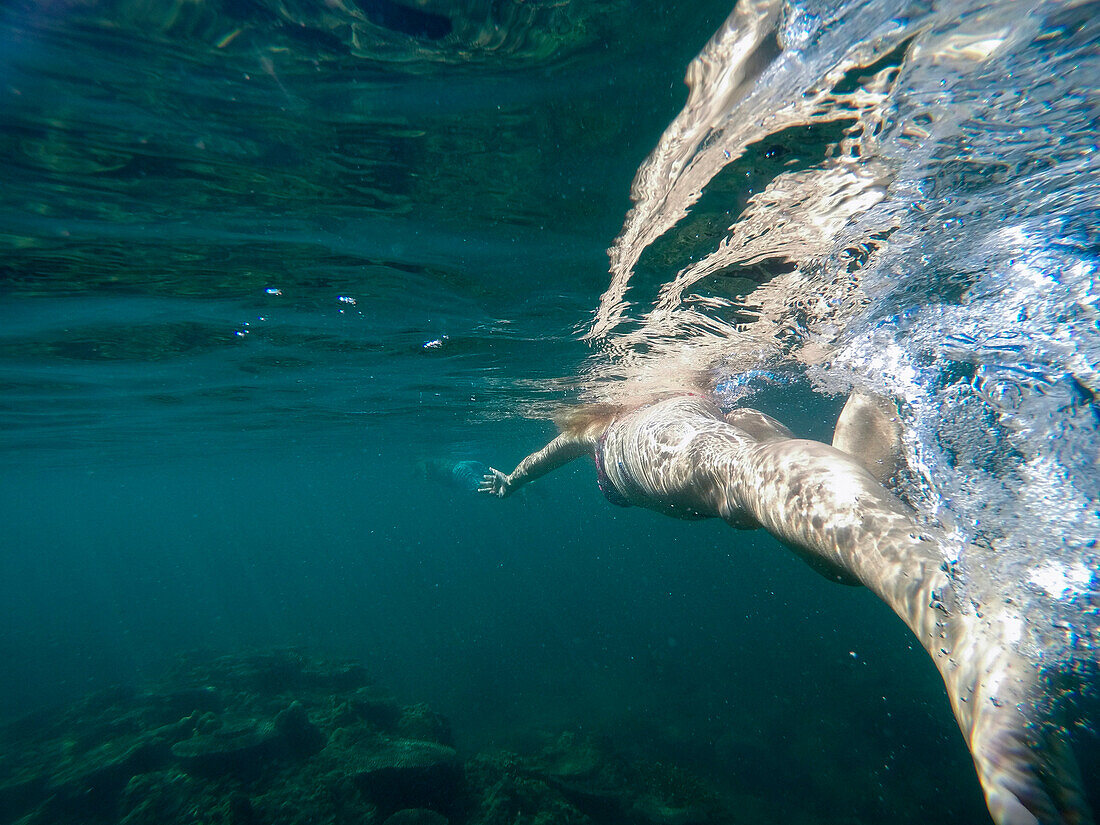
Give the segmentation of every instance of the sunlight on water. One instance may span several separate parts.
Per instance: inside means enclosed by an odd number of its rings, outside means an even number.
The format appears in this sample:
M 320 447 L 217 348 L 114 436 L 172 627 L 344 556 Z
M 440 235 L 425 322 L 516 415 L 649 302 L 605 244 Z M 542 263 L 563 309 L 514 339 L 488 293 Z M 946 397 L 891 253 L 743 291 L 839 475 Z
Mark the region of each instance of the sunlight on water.
M 1052 704 L 1095 683 L 1097 636 L 1098 368 L 1096 114 L 1099 30 L 1094 4 L 805 0 L 9 0 L 0 4 L 0 149 L 5 159 L 0 221 L 0 462 L 5 466 L 0 584 L 3 717 L 128 679 L 190 647 L 300 645 L 348 651 L 422 702 L 439 699 L 479 744 L 540 729 L 589 728 L 661 759 L 697 765 L 735 796 L 744 821 L 975 823 L 983 817 L 978 783 L 932 667 L 890 611 L 865 591 L 825 584 L 767 537 L 610 509 L 579 465 L 499 506 L 474 492 L 489 467 L 524 455 L 553 430 L 546 417 L 567 400 L 617 400 L 704 385 L 728 405 L 757 404 L 802 436 L 826 441 L 853 386 L 897 398 L 905 425 L 905 465 L 895 489 L 952 539 L 944 554 L 966 585 L 962 602 L 933 590 L 930 614 L 979 615 L 1048 674 Z M 980 636 L 971 649 L 931 650 L 982 670 L 990 708 L 1015 707 L 1012 674 L 991 667 Z
M 973 610 L 995 601 L 1028 619 L 1020 645 L 1039 663 L 1089 671 L 1100 652 L 1100 585 L 1096 539 L 1100 534 L 1096 391 L 1100 388 L 1095 215 L 1100 207 L 1095 121 L 1100 26 L 1092 8 L 1068 3 L 1018 4 L 952 3 L 937 9 L 913 3 L 782 3 L 758 0 L 740 4 L 688 71 L 689 101 L 636 175 L 633 207 L 611 252 L 611 280 L 586 337 L 597 347 L 583 392 L 595 400 L 625 400 L 706 380 L 725 386 L 746 370 L 801 364 L 822 391 L 845 392 L 854 385 L 898 399 L 907 429 L 908 472 L 899 492 L 951 531 Z M 716 229 L 710 188 L 728 192 L 725 175 L 749 181 L 776 156 L 781 161 L 741 205 L 727 201 L 728 229 Z M 836 140 L 813 154 L 799 135 L 830 122 L 840 128 Z
M 464 2 L 180 2 L 176 0 L 18 1 L 0 6 L 0 148 L 6 160 L 0 215 L 0 381 L 6 388 L 0 443 L 64 451 L 64 445 L 131 445 L 139 432 L 167 448 L 189 429 L 238 442 L 239 431 L 279 433 L 292 419 L 323 438 L 340 419 L 354 434 L 370 416 L 436 415 L 443 421 L 511 416 L 517 397 L 562 395 L 545 380 L 569 369 L 585 352 L 570 334 L 600 276 L 604 248 L 622 212 L 623 183 L 676 102 L 668 88 L 663 107 L 654 107 L 653 76 L 684 63 L 719 15 L 620 0 L 578 3 Z M 587 285 L 542 295 L 546 271 Z M 651 120 L 639 136 L 624 134 L 623 121 L 636 125 Z M 646 50 L 645 66 L 622 58 Z M 49 312 L 49 301 L 64 301 L 63 312 Z

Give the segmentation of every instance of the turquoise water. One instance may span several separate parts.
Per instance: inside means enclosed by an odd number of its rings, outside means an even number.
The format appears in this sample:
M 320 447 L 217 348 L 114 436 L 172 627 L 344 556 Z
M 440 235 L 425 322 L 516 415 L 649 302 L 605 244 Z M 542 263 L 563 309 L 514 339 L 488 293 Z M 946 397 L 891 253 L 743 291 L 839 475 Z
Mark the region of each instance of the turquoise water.
M 238 651 L 288 645 L 357 658 L 407 701 L 426 701 L 452 719 L 462 747 L 522 747 L 543 730 L 579 730 L 606 735 L 627 753 L 685 765 L 743 806 L 748 822 L 984 822 L 988 814 L 936 671 L 896 618 L 867 592 L 828 585 L 765 535 L 608 507 L 588 466 L 571 466 L 505 502 L 480 500 L 439 468 L 471 460 L 508 468 L 555 432 L 544 411 L 575 395 L 601 348 L 581 339 L 608 284 L 607 254 L 630 207 L 631 178 L 685 102 L 684 69 L 730 12 L 725 2 L 426 3 L 417 13 L 398 3 L 9 2 L 0 7 L 0 144 L 4 157 L 0 240 L 0 718 L 156 673 L 182 650 Z M 1071 513 L 1095 516 L 1095 290 L 1055 277 L 1084 309 L 1050 321 L 1081 346 L 1066 354 L 1042 337 L 1041 356 L 1003 356 L 993 331 L 949 317 L 967 354 L 946 366 L 924 338 L 928 311 L 962 290 L 958 272 L 938 272 L 877 296 L 867 320 L 839 336 L 833 373 L 787 362 L 783 380 L 761 381 L 751 401 L 807 437 L 828 440 L 844 397 L 836 377 L 896 392 L 902 380 L 859 371 L 886 334 L 906 355 L 917 444 L 910 455 L 948 486 L 912 481 L 913 500 L 972 525 L 999 517 L 1010 539 L 1022 533 L 991 479 L 1015 477 L 997 458 L 1032 455 L 1011 439 L 976 443 L 972 433 L 1023 432 L 1084 497 Z M 714 240 L 777 169 L 807 169 L 832 152 L 837 132 L 818 126 L 760 144 L 762 160 L 720 178 L 686 223 L 647 252 L 634 285 L 651 288 L 712 249 Z M 1057 255 L 1091 261 L 1095 243 L 1092 183 L 1067 201 Z M 930 239 L 914 252 L 974 274 L 987 264 L 903 216 L 900 234 Z M 1013 401 L 1035 388 L 1058 409 L 1047 430 L 1013 427 L 1029 410 Z M 1065 521 L 1065 552 L 1096 569 L 1085 518 Z M 1072 614 L 1083 639 L 1096 632 L 1096 576 Z M 1004 183 L 1038 173 L 1022 161 L 1004 170 L 951 167 Z M 1072 19 L 1063 25 L 1083 50 L 1095 33 Z M 740 281 L 706 284 L 710 296 L 740 295 Z M 1050 135 L 1057 119 L 1028 127 Z M 1004 203 L 1008 188 L 983 194 Z M 1086 164 L 1075 182 L 1096 179 Z

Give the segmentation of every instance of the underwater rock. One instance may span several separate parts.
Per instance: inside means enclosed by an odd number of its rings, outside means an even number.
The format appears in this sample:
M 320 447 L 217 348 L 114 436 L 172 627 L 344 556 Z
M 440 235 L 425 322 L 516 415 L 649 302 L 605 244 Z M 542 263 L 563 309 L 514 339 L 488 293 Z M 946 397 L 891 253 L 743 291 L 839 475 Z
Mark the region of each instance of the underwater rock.
M 421 703 L 403 708 L 397 727 L 399 734 L 406 739 L 413 739 L 434 742 L 444 745 L 453 746 L 453 738 L 449 723 L 442 715 L 430 709 L 427 705 Z
M 704 806 L 688 805 L 682 807 L 670 805 L 666 802 L 650 798 L 643 798 L 637 802 L 631 810 L 632 819 L 651 825 L 713 825 L 715 821 L 712 811 L 707 810 Z
M 59 710 L 40 711 L 0 727 L 0 824 L 5 825 L 307 825 L 348 822 L 360 825 L 717 825 L 734 821 L 717 815 L 712 795 L 669 767 L 630 764 L 591 738 L 565 734 L 552 738 L 539 754 L 526 758 L 503 753 L 460 760 L 447 719 L 422 703 L 404 707 L 370 681 L 359 665 L 310 658 L 295 650 L 234 657 L 189 657 L 176 664 L 170 675 L 141 691 L 130 688 L 103 691 Z
M 531 776 L 521 760 L 509 753 L 477 756 L 467 766 L 466 775 L 475 799 L 469 820 L 470 825 L 593 825 L 593 821 L 563 797 L 557 790 L 538 778 Z
M 27 810 L 48 795 L 47 780 L 46 776 L 37 775 L 0 784 L 0 812 L 4 813 L 0 821 L 6 821 L 7 812 L 18 812 Z
M 260 723 L 245 721 L 229 723 L 207 716 L 201 718 L 194 735 L 172 745 L 171 752 L 183 768 L 192 775 L 214 777 L 228 774 L 252 778 L 267 762 L 290 758 L 303 758 L 317 752 L 324 746 L 326 738 L 323 732 L 309 720 L 308 714 L 301 702 L 295 701 L 274 716 L 273 721 Z
M 148 710 L 145 719 L 150 722 L 155 720 L 160 724 L 166 724 L 177 721 L 196 712 L 203 713 L 209 712 L 218 713 L 224 711 L 224 700 L 216 690 L 209 686 L 199 686 L 179 689 L 163 693 L 149 693 L 142 698 Z
M 127 744 L 108 742 L 69 759 L 51 776 L 36 788 L 41 795 L 7 799 L 12 803 L 11 811 L 34 809 L 28 817 L 19 821 L 27 825 L 98 821 L 111 818 L 123 789 L 132 776 L 156 769 L 168 761 L 167 745 L 151 737 Z
M 481 791 L 478 815 L 471 820 L 479 825 L 501 825 L 505 823 L 576 822 L 633 825 L 725 825 L 734 821 L 714 793 L 688 774 L 672 766 L 635 764 L 616 756 L 610 748 L 594 739 L 567 732 L 554 739 L 534 758 L 497 757 L 494 765 L 482 757 L 466 769 L 472 785 L 477 785 L 480 777 L 497 779 Z M 540 819 L 546 811 L 554 811 L 552 818 Z
M 616 822 L 625 819 L 629 801 L 623 787 L 621 772 L 615 770 L 616 764 L 598 748 L 593 740 L 567 732 L 545 747 L 531 763 L 529 771 L 556 790 L 577 809 L 598 820 L 609 819 Z
M 404 808 L 426 807 L 441 811 L 453 810 L 456 806 L 462 774 L 456 751 L 452 748 L 433 742 L 414 740 L 390 740 L 362 758 L 358 765 L 348 767 L 356 784 L 368 799 L 382 811 L 392 813 Z
M 260 697 L 272 697 L 280 695 L 299 695 L 312 692 L 338 693 L 369 685 L 370 681 L 365 669 L 356 662 L 328 662 L 310 657 L 297 650 L 275 650 L 236 656 L 204 657 L 200 654 L 184 655 L 165 680 L 169 689 L 178 690 L 181 683 L 194 682 L 207 687 L 214 686 L 236 693 L 250 693 Z
M 339 708 L 336 722 L 341 726 L 364 722 L 386 732 L 395 731 L 402 716 L 402 709 L 392 696 L 373 687 L 360 687 L 342 702 Z
M 85 822 L 113 812 L 119 793 L 133 775 L 156 769 L 169 761 L 172 729 L 148 724 L 143 699 L 132 687 L 103 690 L 55 711 L 40 710 L 0 727 L 0 823 L 27 817 L 26 822 Z
M 84 754 L 80 761 L 70 765 L 55 774 L 50 783 L 50 790 L 74 797 L 83 796 L 113 787 L 120 791 L 130 777 L 156 769 L 167 762 L 168 750 L 164 742 L 142 739 L 130 745 L 107 743 Z
M 386 819 L 383 825 L 449 825 L 449 820 L 441 814 L 430 809 L 417 808 L 415 809 L 405 809 L 398 811 Z
M 121 793 L 118 808 L 124 812 L 119 820 L 120 825 L 157 825 L 186 821 L 189 815 L 197 822 L 216 822 L 219 818 L 214 814 L 219 802 L 216 796 L 204 793 L 204 782 L 172 770 L 143 774 L 132 778 Z
M 281 736 L 273 723 L 254 724 L 246 722 L 225 727 L 211 733 L 201 733 L 173 745 L 171 751 L 186 772 L 195 776 L 217 777 L 226 774 L 252 777 L 260 770 L 265 759 L 276 754 L 280 749 Z
M 291 753 L 298 756 L 306 756 L 317 752 L 324 746 L 326 738 L 322 731 L 310 721 L 308 714 L 301 702 L 295 701 L 285 709 L 277 714 L 274 720 L 274 726 Z
M 534 763 L 536 770 L 543 774 L 564 780 L 591 777 L 607 764 L 607 758 L 591 739 L 579 737 L 573 733 L 567 732 L 562 734 L 540 752 Z

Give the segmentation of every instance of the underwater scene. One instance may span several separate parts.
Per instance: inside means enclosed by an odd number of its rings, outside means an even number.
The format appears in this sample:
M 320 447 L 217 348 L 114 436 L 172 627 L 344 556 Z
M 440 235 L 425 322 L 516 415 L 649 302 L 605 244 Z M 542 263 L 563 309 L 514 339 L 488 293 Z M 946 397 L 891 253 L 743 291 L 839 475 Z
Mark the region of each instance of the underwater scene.
M 721 0 L 3 0 L 0 20 L 0 825 L 753 825 L 975 825 L 1090 825 L 1100 807 L 1100 285 L 1100 5 L 1074 0 Z

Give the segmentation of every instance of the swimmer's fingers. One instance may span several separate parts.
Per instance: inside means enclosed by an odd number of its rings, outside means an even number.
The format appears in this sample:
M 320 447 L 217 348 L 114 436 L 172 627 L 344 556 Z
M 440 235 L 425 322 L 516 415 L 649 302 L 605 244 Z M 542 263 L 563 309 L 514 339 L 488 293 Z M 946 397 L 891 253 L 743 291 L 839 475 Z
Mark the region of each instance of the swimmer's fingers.
M 490 473 L 483 476 L 478 488 L 478 492 L 499 497 L 505 497 L 509 491 L 508 487 L 507 476 L 497 469 L 489 467 Z

